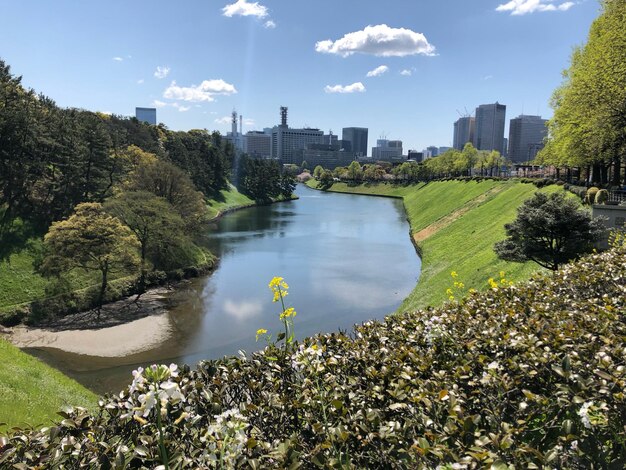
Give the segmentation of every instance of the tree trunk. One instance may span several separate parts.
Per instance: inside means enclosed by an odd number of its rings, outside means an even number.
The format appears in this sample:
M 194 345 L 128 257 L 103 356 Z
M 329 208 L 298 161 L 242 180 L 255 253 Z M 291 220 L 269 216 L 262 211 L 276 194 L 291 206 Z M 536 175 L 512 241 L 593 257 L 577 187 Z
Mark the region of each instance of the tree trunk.
M 600 181 L 603 186 L 607 184 L 608 182 L 608 175 L 609 165 L 601 165 L 600 168 Z
M 621 159 L 619 156 L 615 156 L 614 160 L 613 161 L 613 171 L 612 184 L 616 186 L 620 186 L 620 179 L 621 163 Z
M 103 305 L 105 293 L 106 293 L 107 286 L 108 268 L 109 270 L 108 260 L 101 266 L 102 278 L 101 286 L 98 299 L 98 304 L 97 313 L 98 321 L 100 318 L 100 311 Z

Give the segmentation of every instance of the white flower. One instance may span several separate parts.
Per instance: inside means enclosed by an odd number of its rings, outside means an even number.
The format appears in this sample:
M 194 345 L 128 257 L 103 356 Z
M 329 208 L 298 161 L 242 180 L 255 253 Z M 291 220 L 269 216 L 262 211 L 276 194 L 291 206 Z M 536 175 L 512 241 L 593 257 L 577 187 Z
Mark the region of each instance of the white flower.
M 585 428 L 589 428 L 588 429 L 592 427 L 591 422 L 588 415 L 589 411 L 589 408 L 593 405 L 593 401 L 588 401 L 590 402 L 585 402 L 581 407 L 577 414 L 581 417 L 581 421 Z

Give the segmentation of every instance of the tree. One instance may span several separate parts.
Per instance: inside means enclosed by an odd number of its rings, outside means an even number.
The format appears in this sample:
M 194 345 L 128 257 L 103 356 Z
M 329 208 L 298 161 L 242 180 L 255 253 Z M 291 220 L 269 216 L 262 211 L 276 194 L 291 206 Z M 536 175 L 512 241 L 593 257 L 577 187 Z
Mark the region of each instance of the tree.
M 626 158 L 626 29 L 624 23 L 626 16 L 626 3 L 622 0 L 602 0 L 603 13 L 592 23 L 587 43 L 574 51 L 569 69 L 564 73 L 564 82 L 554 93 L 551 104 L 554 109 L 554 117 L 549 123 L 549 138 L 545 148 L 539 155 L 539 162 L 560 166 L 593 168 L 592 180 L 604 183 L 607 179 L 609 164 L 613 166 L 613 184 L 619 184 L 621 165 Z
M 324 169 L 321 165 L 317 165 L 314 169 L 313 176 L 317 179 L 319 178 L 324 170 Z
M 145 191 L 122 192 L 122 193 L 108 200 L 104 205 L 105 209 L 129 227 L 136 236 L 140 246 L 141 271 L 140 282 L 140 293 L 144 291 L 147 271 L 147 261 L 151 262 L 156 269 L 164 269 L 176 264 L 180 248 L 191 241 L 186 233 L 180 230 L 184 223 L 181 217 L 165 199 Z
M 560 265 L 568 262 L 593 249 L 593 242 L 599 239 L 604 230 L 602 223 L 597 219 L 591 219 L 587 212 L 578 209 L 578 205 L 574 200 L 566 198 L 563 192 L 548 195 L 537 191 L 534 196 L 526 201 L 519 207 L 516 220 L 505 227 L 508 238 L 495 244 L 495 251 L 499 258 L 509 261 L 520 262 L 533 261 L 543 267 L 556 271 Z
M 74 213 L 66 220 L 53 223 L 44 239 L 44 248 L 45 254 L 39 269 L 44 276 L 58 276 L 78 268 L 88 271 L 98 271 L 101 277 L 99 294 L 97 298 L 98 312 L 102 305 L 108 284 L 109 275 L 134 269 L 138 264 L 137 252 L 139 245 L 137 238 L 129 228 L 125 226 L 116 218 L 106 213 L 100 203 L 82 203 L 77 206 Z
M 356 161 L 353 161 L 349 164 L 347 173 L 347 178 L 355 183 L 361 181 L 363 177 L 363 171 L 360 164 Z

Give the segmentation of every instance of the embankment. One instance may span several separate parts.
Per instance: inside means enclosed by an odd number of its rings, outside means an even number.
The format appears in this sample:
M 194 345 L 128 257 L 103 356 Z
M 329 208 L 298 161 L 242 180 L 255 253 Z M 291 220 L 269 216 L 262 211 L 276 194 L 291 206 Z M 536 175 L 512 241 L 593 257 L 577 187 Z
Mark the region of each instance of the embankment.
M 516 209 L 538 189 L 534 185 L 513 181 L 448 181 L 424 183 L 407 186 L 399 186 L 385 183 L 353 186 L 336 182 L 329 191 L 357 194 L 396 197 L 402 197 L 411 229 L 411 235 L 419 249 L 422 260 L 422 271 L 419 282 L 400 307 L 400 311 L 413 310 L 431 305 L 437 305 L 448 299 L 447 289 L 452 288 L 457 295 L 472 288 L 478 290 L 487 289 L 489 277 L 497 278 L 501 271 L 505 271 L 507 279 L 518 281 L 527 279 L 540 268 L 534 263 L 512 263 L 499 260 L 493 250 L 494 243 L 504 238 L 504 224 L 511 222 L 516 217 Z M 455 289 L 451 271 L 458 272 L 457 282 L 465 284 L 463 289 Z M 558 185 L 542 189 L 548 191 L 562 190 Z M 316 182 L 312 180 L 307 185 L 315 188 Z

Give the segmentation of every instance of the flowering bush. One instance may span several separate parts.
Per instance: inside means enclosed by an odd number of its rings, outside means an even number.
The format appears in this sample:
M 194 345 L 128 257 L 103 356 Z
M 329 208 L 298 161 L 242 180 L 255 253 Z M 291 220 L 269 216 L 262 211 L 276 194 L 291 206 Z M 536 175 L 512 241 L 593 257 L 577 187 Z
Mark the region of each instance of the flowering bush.
M 162 436 L 169 468 L 425 468 L 458 469 L 489 468 L 624 468 L 626 462 L 626 251 L 623 244 L 603 254 L 593 254 L 552 274 L 511 286 L 502 274 L 485 293 L 469 293 L 462 299 L 437 308 L 388 317 L 384 322 L 371 321 L 355 328 L 352 334 L 336 333 L 312 337 L 285 350 L 270 342 L 264 350 L 249 356 L 201 362 L 195 370 L 163 366 L 136 371 L 132 385 L 118 395 L 102 398 L 98 414 L 72 407 L 61 411 L 62 421 L 42 430 L 18 431 L 0 439 L 0 468 L 154 468 L 164 464 L 158 437 Z M 161 432 L 155 422 L 161 418 Z

